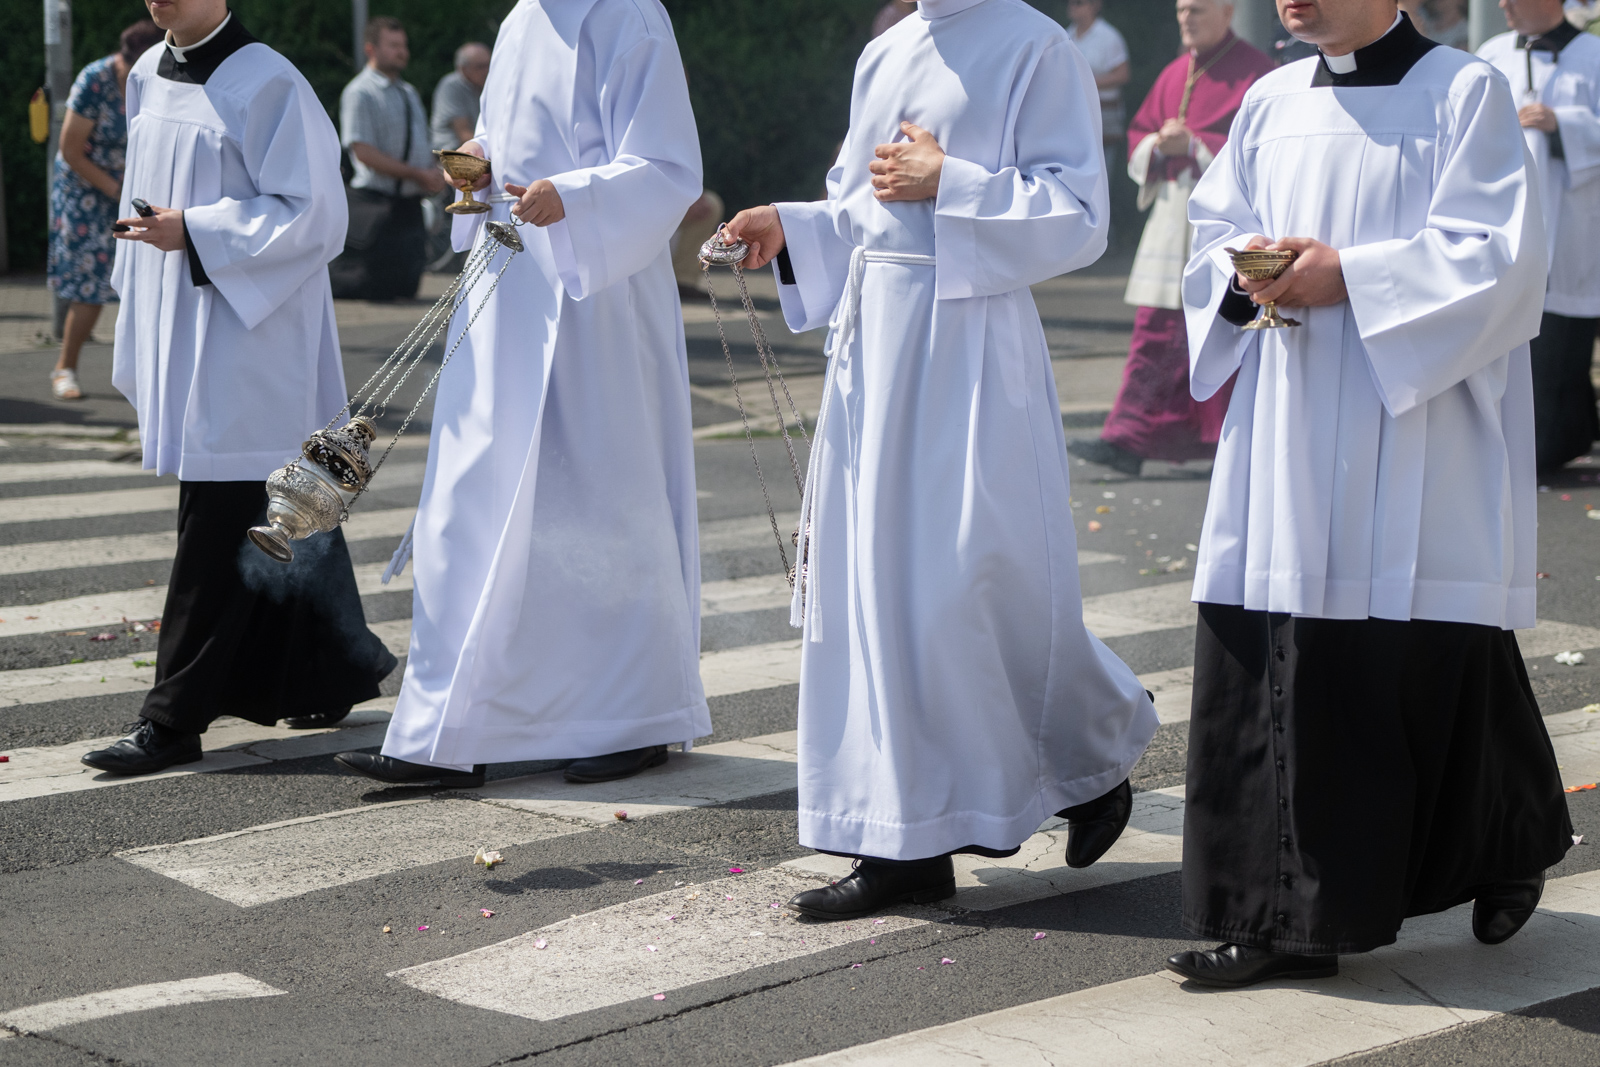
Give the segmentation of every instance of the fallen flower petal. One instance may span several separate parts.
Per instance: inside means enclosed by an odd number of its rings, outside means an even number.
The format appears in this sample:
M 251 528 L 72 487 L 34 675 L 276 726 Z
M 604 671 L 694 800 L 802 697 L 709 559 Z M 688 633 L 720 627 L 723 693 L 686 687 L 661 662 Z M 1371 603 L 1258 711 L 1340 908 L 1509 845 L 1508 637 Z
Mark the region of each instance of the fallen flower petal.
M 1032 940 L 1036 941 L 1043 939 L 1047 936 L 1044 932 L 1036 932 L 1033 936 Z
M 480 913 L 483 918 L 488 918 L 493 916 L 495 912 L 489 909 L 480 909 Z
M 542 950 L 547 947 L 548 943 L 545 939 L 539 939 L 534 942 L 534 948 L 537 950 Z
M 946 957 L 941 959 L 940 962 L 941 965 L 950 965 L 956 962 L 951 959 Z
M 1088 532 L 1097 532 L 1102 528 L 1102 524 L 1100 522 L 1091 520 L 1087 525 Z
M 654 952 L 658 951 L 657 947 L 653 945 L 647 945 L 646 950 L 650 952 Z
M 482 863 L 488 869 L 492 869 L 493 866 L 503 861 L 501 853 L 497 851 L 480 849 L 474 857 L 474 864 Z
M 780 909 L 781 905 L 777 903 L 772 903 L 768 906 L 773 909 Z
M 89 640 L 97 642 L 112 641 L 117 639 L 117 635 L 113 633 L 105 632 L 91 636 Z
M 1573 793 L 1583 791 L 1595 790 L 1597 787 L 1597 782 L 1564 788 L 1564 793 Z
M 391 927 L 387 925 L 382 928 L 382 933 L 391 933 Z
M 874 938 L 869 940 L 869 944 L 874 945 L 876 944 L 876 939 Z
M 619 821 L 627 821 L 628 817 L 628 813 L 624 810 L 618 810 L 613 813 L 615 819 Z
M 421 925 L 417 927 L 417 932 L 424 932 L 429 930 L 431 928 L 427 925 Z
M 0 756 L 0 763 L 9 762 L 10 756 Z
M 1584 839 L 1584 835 L 1578 834 L 1572 836 L 1574 846 L 1581 844 Z
M 882 918 L 877 918 L 873 920 L 873 925 L 881 925 L 885 924 L 887 920 Z
M 725 894 L 725 899 L 730 901 L 735 899 L 733 894 Z M 1600 710 L 1600 706 L 1597 706 L 1597 710 Z
M 654 994 L 652 999 L 656 1001 L 665 1001 L 665 994 L 657 993 L 659 994 Z
M 1574 666 L 1583 664 L 1586 658 L 1582 652 L 1568 651 L 1564 651 L 1556 654 L 1554 658 L 1557 663 Z
M 858 969 L 864 966 L 860 963 L 855 963 L 851 965 L 851 969 Z
M 638 879 L 633 883 L 636 885 L 642 885 L 643 883 L 643 879 Z
M 744 869 L 740 867 L 730 867 L 728 870 L 730 874 L 740 874 L 745 873 Z

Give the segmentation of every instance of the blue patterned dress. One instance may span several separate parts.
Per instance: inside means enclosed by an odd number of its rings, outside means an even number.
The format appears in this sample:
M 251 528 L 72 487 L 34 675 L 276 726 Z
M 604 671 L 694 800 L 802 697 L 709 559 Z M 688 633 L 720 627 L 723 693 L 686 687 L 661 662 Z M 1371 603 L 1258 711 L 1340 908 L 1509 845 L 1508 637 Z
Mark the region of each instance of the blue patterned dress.
M 48 270 L 49 286 L 67 300 L 89 304 L 103 304 L 117 298 L 109 283 L 114 253 L 111 227 L 117 216 L 118 203 L 90 185 L 57 154 L 51 184 L 51 228 Z M 95 123 L 86 145 L 86 157 L 121 182 L 127 137 L 123 94 L 118 84 L 113 56 L 88 64 L 75 79 L 66 107 Z

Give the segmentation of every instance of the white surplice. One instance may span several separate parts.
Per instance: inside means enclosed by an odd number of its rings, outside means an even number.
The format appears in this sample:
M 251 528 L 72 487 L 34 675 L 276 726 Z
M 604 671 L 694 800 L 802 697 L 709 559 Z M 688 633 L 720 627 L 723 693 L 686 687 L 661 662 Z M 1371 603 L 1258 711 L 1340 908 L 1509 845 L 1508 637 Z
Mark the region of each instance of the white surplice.
M 1195 250 L 1184 279 L 1193 396 L 1205 400 L 1238 371 L 1216 458 L 1199 552 L 1194 600 L 1323 618 L 1433 619 L 1518 628 L 1535 625 L 1535 513 L 1532 402 L 1527 341 L 1538 332 L 1545 279 L 1545 237 L 1510 88 L 1488 64 L 1457 50 L 1437 46 L 1417 60 L 1397 86 L 1312 87 L 1317 57 L 1280 67 L 1250 87 L 1223 151 L 1197 184 L 1189 201 Z M 1336 306 L 1280 309 L 1303 326 L 1246 332 L 1216 314 L 1233 271 L 1224 247 L 1242 248 L 1253 235 L 1312 237 L 1339 249 L 1349 300 Z
M 113 382 L 138 411 L 144 466 L 189 481 L 263 480 L 337 413 L 347 398 L 326 265 L 342 251 L 347 219 L 336 132 L 307 81 L 286 59 L 262 43 L 249 43 L 227 57 L 203 85 L 161 78 L 156 72 L 166 46 L 151 47 L 133 66 L 127 84 L 128 151 L 120 212 L 130 218 L 132 198 L 183 210 L 186 227 L 211 284 L 194 286 L 186 251 L 163 252 L 143 242 L 118 241 L 112 283 L 122 301 L 116 327 Z
M 859 321 L 835 356 L 827 413 L 810 458 L 813 505 L 799 711 L 800 836 L 803 844 L 824 850 L 895 859 L 923 858 L 973 844 L 1002 850 L 1019 844 L 1056 810 L 1100 796 L 1123 781 L 1157 728 L 1155 713 L 1133 672 L 1083 627 L 1065 443 L 1045 336 L 1028 285 L 1089 264 L 1106 247 L 1107 197 L 1097 98 L 1087 65 L 1058 26 L 1018 0 L 924 0 L 919 10 L 868 45 L 857 65 L 850 126 L 824 202 L 779 204 L 795 283 L 778 286 L 786 321 L 797 332 L 855 316 L 851 263 L 857 261 Z M 880 203 L 872 195 L 868 166 L 877 143 L 903 140 L 902 119 L 928 129 L 947 153 L 936 201 Z
M 1516 47 L 1516 34 L 1506 33 L 1487 41 L 1477 53 L 1508 78 L 1517 107 L 1540 101 L 1555 111 L 1563 157 L 1551 157 L 1551 136 L 1532 127 L 1522 130 L 1542 181 L 1540 188 L 1547 234 L 1550 272 L 1544 307 L 1552 313 L 1579 318 L 1600 317 L 1600 38 L 1581 32 L 1554 57 L 1548 51 L 1534 50 L 1530 54 Z M 1534 81 L 1529 86 L 1529 58 Z
M 522 0 L 502 24 L 482 101 L 478 139 L 492 162 L 495 188 L 548 178 L 561 192 L 566 219 L 547 228 L 519 227 L 526 251 L 515 258 L 438 383 L 429 456 L 414 533 L 414 616 L 408 665 L 383 753 L 440 766 L 588 756 L 696 738 L 711 731 L 699 670 L 699 567 L 689 391 L 681 315 L 668 250 L 669 237 L 701 190 L 699 147 L 681 62 L 666 13 L 655 0 Z M 491 214 L 458 219 L 457 241 L 486 240 L 480 220 L 510 218 L 504 203 Z M 490 283 L 485 278 L 465 303 L 476 308 Z

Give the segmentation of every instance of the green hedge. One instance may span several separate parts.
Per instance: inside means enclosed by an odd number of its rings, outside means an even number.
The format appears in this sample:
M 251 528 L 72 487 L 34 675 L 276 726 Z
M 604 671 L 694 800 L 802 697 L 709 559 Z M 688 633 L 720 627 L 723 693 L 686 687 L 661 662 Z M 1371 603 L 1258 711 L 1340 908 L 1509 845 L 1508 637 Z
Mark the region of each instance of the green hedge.
M 707 186 L 721 192 L 730 208 L 781 199 L 806 199 L 821 196 L 822 179 L 847 125 L 850 76 L 880 0 L 663 0 L 674 21 L 689 80 L 704 156 Z M 7 213 L 13 269 L 36 269 L 43 264 L 45 241 L 45 150 L 28 138 L 26 109 L 29 96 L 43 81 L 42 4 L 37 0 L 10 0 L 0 6 L 0 141 L 5 167 Z M 349 6 L 336 0 L 234 0 L 233 6 L 255 35 L 287 56 L 305 74 L 330 112 L 336 115 L 338 93 L 353 71 Z M 465 39 L 493 40 L 497 25 L 514 0 L 372 0 L 371 13 L 397 15 L 408 27 L 413 60 L 406 76 L 430 98 L 433 84 L 450 69 L 454 49 Z M 1108 0 L 1106 17 L 1129 38 L 1135 75 L 1128 91 L 1131 110 L 1178 47 L 1170 0 Z M 144 6 L 136 0 L 74 0 L 74 58 L 79 67 L 114 50 L 120 29 L 144 15 Z M 1064 20 L 1064 0 L 1035 0 L 1036 6 Z

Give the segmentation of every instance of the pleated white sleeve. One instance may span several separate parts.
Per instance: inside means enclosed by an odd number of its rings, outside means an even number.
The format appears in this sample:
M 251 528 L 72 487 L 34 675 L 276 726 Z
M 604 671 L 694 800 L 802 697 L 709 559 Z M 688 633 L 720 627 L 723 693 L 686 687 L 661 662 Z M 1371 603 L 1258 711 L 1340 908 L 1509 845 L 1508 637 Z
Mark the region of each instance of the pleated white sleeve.
M 1226 247 L 1242 248 L 1265 228 L 1250 202 L 1240 149 L 1246 110 L 1240 110 L 1220 154 L 1197 182 L 1189 200 L 1188 217 L 1194 228 L 1191 257 L 1183 273 L 1182 294 L 1189 342 L 1191 395 L 1198 400 L 1208 400 L 1232 377 L 1257 334 L 1241 330 L 1218 314 L 1219 305 L 1226 294 L 1234 272 Z
M 1092 75 L 1083 57 L 1065 40 L 1041 49 L 1031 69 L 1019 73 L 1005 115 L 1011 126 L 1010 158 L 995 173 L 976 163 L 951 156 L 945 158 L 935 207 L 936 295 L 943 300 L 1004 294 L 1092 263 L 1105 251 L 1108 231 L 1108 187 L 1102 143 L 1100 109 Z
M 1468 69 L 1451 88 L 1451 127 L 1442 132 L 1438 173 L 1424 227 L 1413 237 L 1374 242 L 1340 250 L 1351 308 L 1386 410 L 1395 418 L 1426 402 L 1539 334 L 1548 263 L 1542 210 L 1536 185 L 1527 180 L 1532 168 L 1507 81 L 1486 65 Z
M 242 110 L 241 129 L 231 129 L 256 196 L 243 199 L 222 198 L 214 203 L 185 209 L 184 220 L 198 257 L 218 295 L 229 304 L 247 329 L 253 329 L 342 251 L 347 225 L 347 207 L 339 172 L 339 140 L 324 110 L 304 80 L 285 73 L 263 82 Z
M 649 36 L 618 58 L 604 74 L 603 107 L 613 151 L 611 162 L 548 176 L 563 200 L 565 219 L 548 227 L 557 268 L 568 295 L 579 300 L 638 273 L 661 255 L 688 209 L 701 194 L 702 178 L 699 144 L 681 58 L 671 33 Z
M 792 276 L 785 279 L 779 259 L 773 261 L 772 268 L 777 279 L 781 307 L 787 324 L 793 332 L 803 332 L 827 325 L 846 284 L 853 247 L 838 235 L 835 211 L 843 169 L 836 163 L 825 179 L 830 199 L 813 202 L 775 203 L 784 230 L 786 255 L 792 267 Z
M 1600 113 L 1600 101 L 1592 101 L 1590 106 L 1578 105 L 1560 105 L 1554 107 L 1571 189 L 1577 189 L 1600 177 Z M 1586 86 L 1592 94 L 1597 90 L 1594 82 Z

